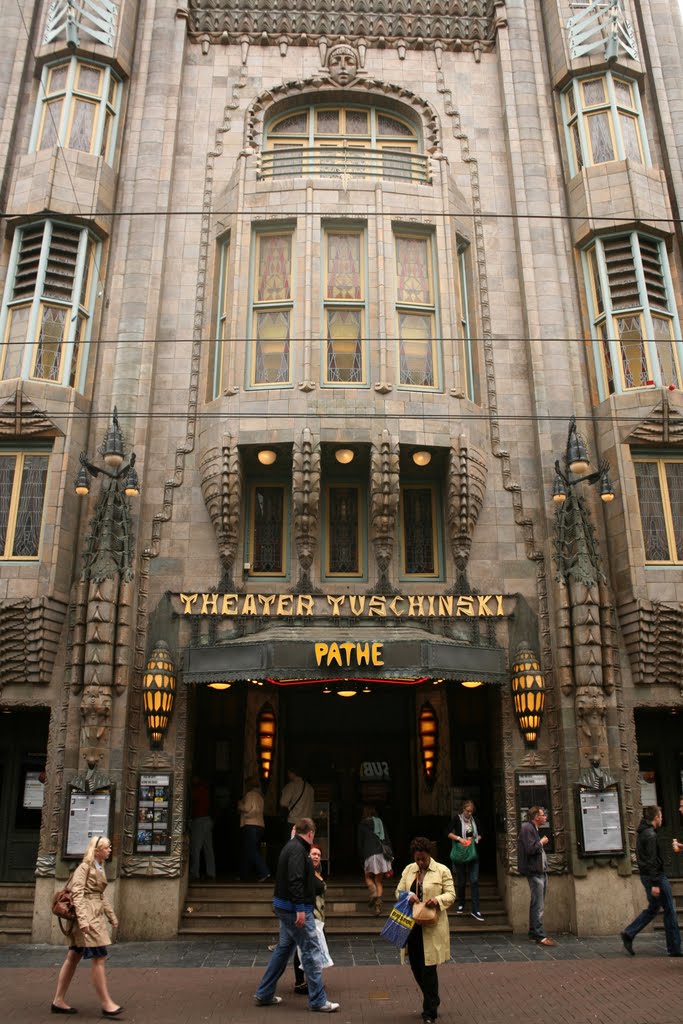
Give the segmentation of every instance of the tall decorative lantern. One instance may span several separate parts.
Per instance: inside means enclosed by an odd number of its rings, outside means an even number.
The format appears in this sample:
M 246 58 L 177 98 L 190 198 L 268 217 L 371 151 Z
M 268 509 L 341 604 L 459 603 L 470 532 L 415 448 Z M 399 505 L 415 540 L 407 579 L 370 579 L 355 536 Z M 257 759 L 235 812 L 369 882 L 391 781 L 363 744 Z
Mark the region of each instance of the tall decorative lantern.
M 143 700 L 148 732 L 150 737 L 150 744 L 153 749 L 161 749 L 164 736 L 168 727 L 174 703 L 176 687 L 176 679 L 175 668 L 168 645 L 161 641 L 156 643 L 148 661 L 143 679 Z
M 272 707 L 268 702 L 260 710 L 257 719 L 257 755 L 260 775 L 264 785 L 269 782 L 272 769 L 276 735 L 276 718 Z
M 536 745 L 545 706 L 545 682 L 538 659 L 527 643 L 523 642 L 518 647 L 512 669 L 511 684 L 515 714 L 526 744 L 530 746 Z
M 438 721 L 435 711 L 430 702 L 425 702 L 420 711 L 418 721 L 418 733 L 423 772 L 428 785 L 433 785 L 435 781 L 439 750 Z

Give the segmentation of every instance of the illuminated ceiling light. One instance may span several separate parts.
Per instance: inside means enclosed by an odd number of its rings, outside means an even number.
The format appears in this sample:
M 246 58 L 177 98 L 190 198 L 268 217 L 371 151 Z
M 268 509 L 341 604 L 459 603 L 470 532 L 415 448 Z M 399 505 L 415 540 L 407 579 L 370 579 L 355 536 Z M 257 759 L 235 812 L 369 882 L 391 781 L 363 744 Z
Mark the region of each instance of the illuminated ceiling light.
M 332 688 L 329 684 L 325 684 L 325 685 L 322 690 L 323 694 L 331 694 L 332 692 Z
M 347 680 L 345 683 L 336 690 L 337 695 L 344 698 L 348 698 L 356 696 L 358 692 L 356 686 L 349 684 Z
M 423 450 L 413 452 L 412 459 L 417 466 L 423 467 L 428 465 L 431 461 L 432 456 L 430 452 Z
M 371 693 L 371 689 L 369 685 L 367 684 L 363 687 L 362 692 L 363 694 L 367 694 Z
M 545 681 L 537 658 L 526 642 L 519 645 L 512 668 L 511 684 L 515 715 L 527 746 L 536 746 L 545 704 Z
M 268 449 L 263 449 L 258 452 L 257 457 L 259 462 L 263 465 L 270 465 L 274 464 L 277 458 L 277 454 L 274 450 Z
M 232 684 L 229 682 L 214 682 L 209 684 L 209 688 L 220 691 L 226 690 L 230 688 Z
M 430 787 L 434 784 L 436 777 L 436 769 L 439 751 L 438 722 L 434 707 L 427 701 L 420 710 L 418 721 L 418 734 L 423 771 L 427 783 Z
M 483 685 L 483 681 L 479 680 L 466 680 L 461 682 L 461 686 L 468 688 L 477 688 Z
M 161 641 L 156 643 L 147 663 L 143 679 L 143 704 L 152 749 L 160 749 L 169 724 L 174 702 L 176 686 L 175 667 L 167 644 Z
M 355 456 L 353 450 L 346 448 L 340 448 L 335 451 L 335 458 L 338 463 L 345 465 L 350 464 L 353 460 Z

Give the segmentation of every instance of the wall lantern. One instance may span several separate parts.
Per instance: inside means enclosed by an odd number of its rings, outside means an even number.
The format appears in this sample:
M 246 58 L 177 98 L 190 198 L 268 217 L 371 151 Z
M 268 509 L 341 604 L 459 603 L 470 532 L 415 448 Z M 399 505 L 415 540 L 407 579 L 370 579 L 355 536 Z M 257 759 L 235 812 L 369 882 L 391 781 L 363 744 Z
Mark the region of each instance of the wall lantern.
M 479 680 L 464 680 L 460 683 L 463 687 L 472 689 L 477 688 L 483 685 L 483 681 Z
M 176 687 L 176 678 L 175 669 L 168 645 L 160 640 L 154 647 L 147 664 L 143 679 L 143 701 L 148 730 L 152 749 L 161 749 L 164 736 L 168 727 L 173 707 Z
M 266 449 L 258 451 L 257 458 L 260 463 L 267 466 L 274 464 L 277 458 L 277 454 L 274 450 Z
M 518 647 L 512 669 L 511 683 L 515 714 L 526 744 L 530 746 L 536 746 L 545 704 L 545 681 L 538 660 L 528 644 L 523 642 Z
M 257 717 L 257 757 L 260 775 L 263 783 L 267 784 L 270 778 L 274 753 L 276 734 L 276 718 L 272 706 L 268 703 L 261 708 Z
M 415 465 L 422 467 L 427 466 L 431 461 L 432 456 L 430 452 L 423 450 L 413 452 L 412 459 Z
M 589 456 L 585 442 L 577 430 L 575 417 L 571 417 L 564 456 L 564 472 L 558 459 L 555 463 L 555 474 L 552 492 L 552 501 L 562 507 L 577 484 L 587 483 L 591 485 L 600 483 L 600 498 L 605 504 L 613 501 L 615 497 L 607 460 L 603 460 L 596 472 L 589 472 L 590 468 Z
M 340 448 L 335 451 L 335 457 L 336 461 L 343 465 L 350 464 L 354 458 L 354 454 L 353 450 L 346 448 Z
M 427 701 L 420 710 L 418 722 L 418 731 L 420 750 L 424 775 L 428 785 L 433 785 L 436 777 L 436 770 L 438 759 L 438 722 L 434 707 Z
M 233 685 L 229 682 L 214 682 L 209 684 L 208 683 L 209 688 L 219 691 L 227 690 Z

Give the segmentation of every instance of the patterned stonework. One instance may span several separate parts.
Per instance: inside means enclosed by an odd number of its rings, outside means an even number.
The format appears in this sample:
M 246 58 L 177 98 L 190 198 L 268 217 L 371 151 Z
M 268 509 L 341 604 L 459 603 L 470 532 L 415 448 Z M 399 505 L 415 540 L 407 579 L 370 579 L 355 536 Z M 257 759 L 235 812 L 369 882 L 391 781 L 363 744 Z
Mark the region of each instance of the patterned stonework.
M 676 605 L 640 600 L 621 605 L 619 609 L 619 620 L 631 664 L 633 680 L 636 685 L 672 685 L 683 689 L 683 678 L 680 667 L 683 650 L 683 609 Z
M 53 598 L 28 599 L 0 602 L 0 692 L 5 684 L 46 685 L 50 683 L 67 609 L 66 604 Z

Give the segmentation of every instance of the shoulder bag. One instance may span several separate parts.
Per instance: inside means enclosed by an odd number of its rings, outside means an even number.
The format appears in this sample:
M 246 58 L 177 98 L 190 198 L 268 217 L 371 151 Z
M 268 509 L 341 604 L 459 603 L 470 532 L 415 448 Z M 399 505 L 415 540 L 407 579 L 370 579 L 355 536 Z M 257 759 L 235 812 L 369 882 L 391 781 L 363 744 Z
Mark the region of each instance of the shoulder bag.
M 450 855 L 451 862 L 455 864 L 465 864 L 473 862 L 477 859 L 477 853 L 475 841 L 472 839 L 468 845 L 453 841 Z
M 412 916 L 415 923 L 422 925 L 435 923 L 439 912 L 436 908 L 428 907 L 425 902 L 414 902 L 412 905 Z
M 70 934 L 77 919 L 76 911 L 74 905 L 71 891 L 69 887 L 73 876 L 72 872 L 65 887 L 55 892 L 52 904 L 52 913 L 57 917 L 60 928 L 65 935 Z

